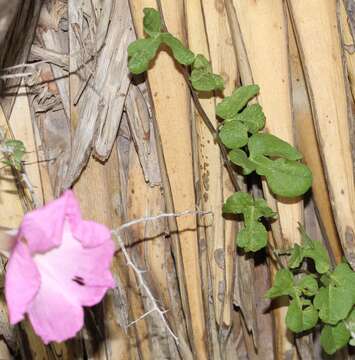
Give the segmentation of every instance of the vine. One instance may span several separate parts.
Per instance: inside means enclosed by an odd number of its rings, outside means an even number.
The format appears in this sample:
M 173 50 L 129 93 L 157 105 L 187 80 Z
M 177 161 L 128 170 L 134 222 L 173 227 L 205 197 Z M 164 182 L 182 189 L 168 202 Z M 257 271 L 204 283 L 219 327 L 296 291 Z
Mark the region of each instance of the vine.
M 301 162 L 303 156 L 293 146 L 271 134 L 261 132 L 265 125 L 265 116 L 259 104 L 248 105 L 249 101 L 258 95 L 260 88 L 256 85 L 242 86 L 234 90 L 230 96 L 224 98 L 216 107 L 216 113 L 221 122 L 219 129 L 215 129 L 199 102 L 195 92 L 206 92 L 224 90 L 224 82 L 221 76 L 212 72 L 211 63 L 201 54 L 195 54 L 184 46 L 181 41 L 168 32 L 159 11 L 151 8 L 144 8 L 143 26 L 146 37 L 135 41 L 128 46 L 128 66 L 133 75 L 146 72 L 162 44 L 170 49 L 173 57 L 182 67 L 183 73 L 191 90 L 195 104 L 203 119 L 218 144 L 235 188 L 239 189 L 231 164 L 237 165 L 245 176 L 255 172 L 264 178 L 273 194 L 288 198 L 298 197 L 306 193 L 312 187 L 312 175 L 310 169 Z M 325 351 L 330 355 L 347 344 L 355 345 L 355 272 L 344 262 L 331 269 L 329 257 L 326 249 L 321 242 L 311 240 L 301 226 L 302 242 L 283 254 L 289 256 L 287 267 L 281 267 L 276 274 L 273 287 L 265 295 L 271 299 L 281 296 L 288 296 L 290 300 L 285 323 L 289 329 L 297 334 L 313 329 L 320 321 L 323 325 L 321 336 L 321 343 Z M 262 198 L 254 199 L 249 193 L 237 191 L 227 199 L 223 207 L 223 213 L 242 214 L 245 226 L 237 235 L 236 241 L 238 246 L 249 252 L 255 252 L 267 246 L 267 231 L 260 219 L 275 219 L 277 215 Z M 308 262 L 313 259 L 314 266 Z

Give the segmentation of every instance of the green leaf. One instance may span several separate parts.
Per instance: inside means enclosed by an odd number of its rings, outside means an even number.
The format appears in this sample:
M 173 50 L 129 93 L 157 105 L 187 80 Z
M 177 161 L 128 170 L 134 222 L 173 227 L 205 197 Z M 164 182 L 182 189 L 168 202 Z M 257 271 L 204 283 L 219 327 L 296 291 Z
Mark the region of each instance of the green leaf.
M 267 231 L 264 226 L 264 225 L 257 221 L 255 221 L 238 232 L 237 237 L 237 245 L 243 249 L 248 252 L 250 251 L 255 252 L 265 247 L 267 243 Z
M 257 173 L 261 175 L 265 176 L 271 191 L 277 195 L 287 197 L 295 197 L 303 194 L 312 186 L 312 175 L 310 169 L 305 165 L 296 161 L 302 157 L 298 151 L 290 145 L 282 140 L 270 134 L 259 133 L 253 135 L 249 138 L 248 145 L 250 156 L 248 160 L 253 163 Z M 282 157 L 275 160 L 272 160 L 265 156 Z
M 139 39 L 135 41 L 128 46 L 128 53 L 129 59 L 128 66 L 130 71 L 134 74 L 139 74 L 144 72 L 148 70 L 149 65 L 150 61 L 154 58 L 159 47 L 161 43 L 161 39 L 159 36 L 155 38 Z
M 219 75 L 214 74 L 203 69 L 195 69 L 194 71 L 193 69 L 190 78 L 191 83 L 194 89 L 198 91 L 204 91 L 223 90 L 224 88 L 224 82 L 223 78 Z
M 320 241 L 316 241 L 309 238 L 302 226 L 300 226 L 299 229 L 301 233 L 302 237 L 303 245 L 303 257 L 307 257 L 312 259 L 314 261 L 317 272 L 320 274 L 326 273 L 330 267 L 330 261 L 328 253 L 325 247 Z
M 326 353 L 330 355 L 335 353 L 338 350 L 346 346 L 350 338 L 350 334 L 343 322 L 341 322 L 335 326 L 327 325 L 324 326 L 321 332 L 320 341 L 322 346 Z
M 247 129 L 245 125 L 239 121 L 233 120 L 234 121 L 227 122 L 223 125 L 219 133 L 220 138 L 223 143 L 227 148 L 234 149 L 239 148 L 245 146 L 248 142 L 248 138 Z
M 355 308 L 353 308 L 350 314 L 346 320 L 345 321 L 345 325 L 348 330 L 350 333 L 351 334 L 350 345 L 355 346 Z
M 345 287 L 337 287 L 331 284 L 327 287 L 322 287 L 317 294 L 314 299 L 314 304 L 315 308 L 319 310 L 319 317 L 326 323 L 334 325 L 347 317 L 353 305 L 353 301 L 351 292 L 352 291 Z
M 302 247 L 297 244 L 295 244 L 295 245 L 291 250 L 290 259 L 289 257 L 288 263 L 288 267 L 292 269 L 300 266 L 304 258 L 303 247 Z
M 6 140 L 5 142 L 5 146 L 14 150 L 18 150 L 24 153 L 26 151 L 25 146 L 23 142 L 19 140 L 14 139 L 12 140 Z
M 270 134 L 264 133 L 257 133 L 250 137 L 248 145 L 251 158 L 255 156 L 260 155 L 275 157 L 282 157 L 289 160 L 298 160 L 302 158 L 302 155 L 292 146 L 286 142 L 275 136 Z
M 10 162 L 10 161 L 5 159 L 5 160 L 0 161 L 5 165 L 8 166 L 12 167 L 10 166 L 12 166 L 12 162 Z
M 294 298 L 291 302 L 288 308 L 286 319 L 286 324 L 289 329 L 295 333 L 299 333 L 313 328 L 317 324 L 318 318 L 318 313 L 313 305 L 306 306 L 304 309 L 299 298 Z
M 262 110 L 262 107 L 258 104 L 255 104 L 248 106 L 241 112 L 236 115 L 235 120 L 237 120 L 243 122 L 247 127 L 249 132 L 253 134 L 264 128 L 265 124 L 265 116 Z
M 345 263 L 342 263 L 338 264 L 334 271 L 331 275 L 330 278 L 332 283 L 337 286 L 341 286 L 348 289 L 351 294 L 353 303 L 355 304 L 355 272 L 351 269 L 349 265 Z
M 236 192 L 227 199 L 223 207 L 223 212 L 228 213 L 243 214 L 245 226 L 237 235 L 237 245 L 245 249 L 245 251 L 257 251 L 266 246 L 267 242 L 267 231 L 262 223 L 259 222 L 259 218 L 264 217 L 274 217 L 275 213 L 267 205 L 264 199 L 256 199 L 255 201 L 249 193 L 241 192 Z
M 322 277 L 322 282 L 329 285 L 326 287 L 322 287 L 314 299 L 314 304 L 320 311 L 320 318 L 326 323 L 334 325 L 347 317 L 352 309 L 355 302 L 355 273 L 351 269 L 348 264 L 342 263 L 336 266 L 336 268 L 333 273 L 327 274 Z M 311 240 L 307 239 L 307 243 Z
M 7 156 L 8 158 L 2 161 L 5 165 L 11 166 L 20 171 L 22 168 L 22 161 L 25 154 L 26 150 L 24 143 L 22 141 L 13 139 L 15 140 L 6 140 L 4 144 L 6 148 Z
M 225 213 L 229 213 L 242 214 L 247 208 L 252 206 L 254 205 L 254 201 L 252 197 L 249 193 L 243 192 L 236 192 L 230 196 L 226 201 L 223 207 L 223 212 Z
M 198 54 L 195 59 L 192 66 L 192 70 L 190 78 L 191 83 L 194 89 L 198 91 L 205 91 L 222 90 L 224 87 L 224 82 L 223 78 L 219 75 L 212 73 L 212 68 L 208 60 L 202 55 Z
M 18 140 L 6 140 L 5 143 L 6 150 L 7 150 L 12 158 L 12 160 L 14 160 L 18 162 L 21 162 L 23 157 L 25 154 L 26 150 L 25 146 L 22 141 Z
M 331 282 L 329 275 L 330 274 L 323 274 L 320 278 L 321 283 L 326 287 L 329 286 L 329 285 Z
M 273 287 L 268 290 L 265 296 L 271 299 L 282 296 L 286 295 L 293 296 L 294 294 L 294 277 L 291 271 L 287 269 L 280 269 L 276 274 L 274 281 Z
M 144 8 L 143 12 L 144 12 L 143 24 L 144 30 L 147 34 L 153 37 L 160 33 L 162 25 L 161 19 L 160 15 L 158 11 L 152 8 Z
M 162 33 L 160 37 L 161 37 L 162 42 L 169 46 L 173 53 L 174 58 L 181 64 L 184 65 L 191 65 L 195 59 L 195 55 L 188 49 L 184 47 L 180 40 L 179 40 L 169 33 Z
M 296 197 L 305 193 L 312 185 L 312 174 L 309 168 L 305 165 L 298 162 L 281 158 L 273 161 L 263 156 L 255 156 L 251 161 L 256 163 L 256 172 L 260 175 L 264 175 L 272 192 L 278 195 L 286 197 Z
M 223 212 L 227 213 L 244 214 L 253 214 L 246 217 L 250 217 L 253 219 L 263 217 L 275 217 L 276 213 L 271 209 L 268 206 L 265 200 L 261 198 L 254 199 L 249 193 L 243 192 L 234 192 L 226 201 L 223 207 Z
M 261 198 L 258 198 L 254 200 L 255 212 L 255 216 L 259 218 L 259 217 L 263 217 L 276 219 L 277 217 L 277 213 L 275 212 L 270 208 L 265 200 Z
M 251 161 L 248 158 L 244 151 L 243 151 L 239 149 L 236 149 L 229 152 L 228 157 L 230 161 L 244 169 L 243 170 L 243 174 L 246 175 L 250 174 L 252 172 L 256 169 L 256 165 Z
M 301 246 L 296 244 L 291 251 L 291 255 L 288 262 L 288 266 L 291 268 L 296 268 L 300 266 L 304 258 L 306 257 L 310 258 L 314 261 L 316 269 L 319 274 L 324 274 L 329 270 L 330 266 L 330 261 L 328 253 L 325 247 L 321 242 L 310 239 L 301 225 L 299 229 L 301 233 L 303 245 Z
M 210 63 L 203 54 L 198 54 L 195 58 L 194 62 L 193 63 L 193 69 L 202 69 L 206 70 L 210 72 L 212 71 L 212 68 Z
M 216 110 L 216 114 L 220 117 L 224 119 L 230 119 L 235 117 L 238 113 L 248 102 L 251 99 L 258 94 L 259 90 L 259 85 L 249 85 L 243 86 L 238 88 L 233 92 L 231 96 L 227 97 L 217 105 Z
M 297 287 L 304 295 L 309 296 L 313 296 L 317 294 L 318 290 L 318 284 L 315 278 L 311 275 L 304 275 L 297 283 Z

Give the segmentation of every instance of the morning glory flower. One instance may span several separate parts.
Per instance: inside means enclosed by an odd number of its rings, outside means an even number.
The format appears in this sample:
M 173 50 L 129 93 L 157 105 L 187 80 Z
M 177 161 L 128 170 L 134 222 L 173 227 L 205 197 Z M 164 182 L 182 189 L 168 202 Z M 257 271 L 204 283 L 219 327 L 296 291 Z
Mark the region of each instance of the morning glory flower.
M 52 341 L 60 342 L 73 337 L 83 327 L 84 319 L 83 307 L 92 306 L 100 302 L 108 289 L 113 288 L 115 284 L 110 269 L 114 253 L 114 244 L 111 238 L 110 230 L 103 225 L 92 221 L 82 220 L 79 206 L 72 191 L 66 191 L 60 198 L 49 203 L 45 206 L 28 213 L 24 217 L 23 221 L 15 236 L 15 242 L 8 261 L 5 282 L 5 294 L 9 312 L 10 323 L 15 324 L 23 320 L 26 312 L 36 334 L 47 344 Z

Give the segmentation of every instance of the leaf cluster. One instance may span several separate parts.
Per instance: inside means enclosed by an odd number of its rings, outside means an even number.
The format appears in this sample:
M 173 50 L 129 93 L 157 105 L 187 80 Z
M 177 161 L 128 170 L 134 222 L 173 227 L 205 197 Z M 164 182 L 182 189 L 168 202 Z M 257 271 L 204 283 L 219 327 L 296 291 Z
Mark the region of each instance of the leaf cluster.
M 143 27 L 147 37 L 143 39 L 139 39 L 135 41 L 128 46 L 128 55 L 129 59 L 128 64 L 129 70 L 134 74 L 140 74 L 148 70 L 150 63 L 155 57 L 160 47 L 164 45 L 170 49 L 174 58 L 180 65 L 191 66 L 191 73 L 190 80 L 194 89 L 198 91 L 205 91 L 222 90 L 224 87 L 224 79 L 219 75 L 213 74 L 211 65 L 207 59 L 201 54 L 196 55 L 190 50 L 184 47 L 181 41 L 168 32 L 162 31 L 162 21 L 159 12 L 152 8 L 144 8 Z
M 329 257 L 326 248 L 318 241 L 311 240 L 301 227 L 302 243 L 291 249 L 287 269 L 281 269 L 276 274 L 273 287 L 267 291 L 266 296 L 272 299 L 281 296 L 288 296 L 290 300 L 286 317 L 287 328 L 296 333 L 303 332 L 314 328 L 319 320 L 323 325 L 320 340 L 325 353 L 332 354 L 348 344 L 355 345 L 352 335 L 355 331 L 355 273 L 346 262 L 338 264 L 335 269 L 331 270 Z M 302 271 L 301 267 L 306 259 L 313 260 L 315 273 L 294 276 L 294 270 Z
M 217 105 L 216 112 L 219 117 L 224 120 L 223 126 L 221 126 L 219 134 L 221 140 L 226 147 L 230 149 L 229 158 L 232 162 L 242 168 L 245 176 L 256 170 L 257 174 L 265 177 L 272 192 L 277 195 L 285 197 L 296 197 L 305 193 L 312 186 L 312 175 L 310 169 L 305 165 L 300 162 L 302 156 L 293 146 L 273 135 L 265 133 L 259 133 L 263 128 L 265 124 L 265 117 L 260 105 L 256 104 L 246 106 L 251 99 L 258 94 L 260 88 L 256 85 L 250 85 L 238 88 L 233 92 L 231 96 L 227 97 Z
M 261 217 L 268 218 L 276 218 L 276 213 L 269 208 L 265 200 L 261 198 L 255 200 L 249 193 L 241 192 L 236 192 L 228 198 L 223 207 L 223 213 L 243 214 L 245 227 L 238 232 L 236 239 L 237 245 L 247 251 L 251 251 L 255 252 L 265 247 L 267 243 L 267 231 L 264 225 L 260 221 Z

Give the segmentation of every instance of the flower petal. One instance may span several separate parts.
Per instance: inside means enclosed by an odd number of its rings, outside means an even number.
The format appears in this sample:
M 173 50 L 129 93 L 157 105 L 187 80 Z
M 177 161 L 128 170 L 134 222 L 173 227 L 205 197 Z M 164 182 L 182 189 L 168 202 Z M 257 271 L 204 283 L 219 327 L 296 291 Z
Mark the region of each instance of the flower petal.
M 72 192 L 67 190 L 60 198 L 50 202 L 45 206 L 30 212 L 25 215 L 21 225 L 18 237 L 26 239 L 31 253 L 42 253 L 60 245 L 61 241 L 64 221 L 67 215 L 75 222 L 80 222 L 80 208 Z
M 73 227 L 71 225 L 73 235 L 81 242 L 84 247 L 92 248 L 103 244 L 106 242 L 111 241 L 111 232 L 107 227 L 102 224 L 91 221 L 86 221 L 82 220 Z
M 20 241 L 19 241 L 13 249 L 7 267 L 5 282 L 5 294 L 9 312 L 10 322 L 11 324 L 15 324 L 23 319 L 29 305 L 38 292 L 40 285 L 40 275 L 34 262 L 30 254 L 28 247 Z
M 67 294 L 50 281 L 45 281 L 49 279 L 43 279 L 41 287 L 35 299 L 30 306 L 28 312 L 29 318 L 36 334 L 40 336 L 45 344 L 47 344 L 52 341 L 61 342 L 75 336 L 78 331 L 82 328 L 84 321 L 83 309 L 79 303 L 75 302 L 75 298 L 66 296 Z

